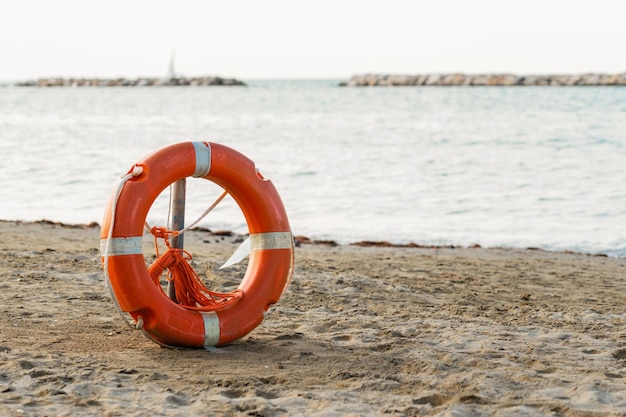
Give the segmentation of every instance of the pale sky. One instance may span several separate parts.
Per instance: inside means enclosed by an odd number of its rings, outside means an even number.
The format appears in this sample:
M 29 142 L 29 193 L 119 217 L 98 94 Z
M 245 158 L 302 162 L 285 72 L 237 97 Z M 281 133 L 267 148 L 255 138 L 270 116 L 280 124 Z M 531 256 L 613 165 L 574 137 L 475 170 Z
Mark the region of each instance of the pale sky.
M 176 72 L 187 76 L 214 75 L 244 79 L 265 78 L 331 78 L 346 79 L 351 75 L 365 73 L 396 73 L 407 74 L 447 72 L 479 73 L 483 72 L 538 73 L 626 72 L 626 0 L 529 0 L 521 1 L 493 0 L 384 0 L 319 0 L 307 2 L 292 0 L 175 0 L 2 0 L 0 7 L 0 81 L 10 81 L 56 76 L 114 77 L 165 76 L 173 53 Z

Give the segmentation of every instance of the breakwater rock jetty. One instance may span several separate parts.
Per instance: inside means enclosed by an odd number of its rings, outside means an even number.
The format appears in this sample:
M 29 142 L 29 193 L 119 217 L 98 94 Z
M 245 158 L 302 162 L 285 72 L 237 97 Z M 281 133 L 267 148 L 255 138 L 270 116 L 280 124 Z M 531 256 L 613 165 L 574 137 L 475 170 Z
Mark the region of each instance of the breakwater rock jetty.
M 90 78 L 42 78 L 35 80 L 15 83 L 16 86 L 37 87 L 133 87 L 156 86 L 245 86 L 245 82 L 232 78 L 225 78 L 214 76 L 206 76 L 202 77 L 186 77 L 164 78 L 139 78 L 135 79 L 119 78 L 110 79 Z
M 626 72 L 617 74 L 596 74 L 592 73 L 571 75 L 526 75 L 504 74 L 463 74 L 459 73 L 449 74 L 426 74 L 410 75 L 374 74 L 354 75 L 346 82 L 341 82 L 340 86 L 358 87 L 363 86 L 626 86 Z

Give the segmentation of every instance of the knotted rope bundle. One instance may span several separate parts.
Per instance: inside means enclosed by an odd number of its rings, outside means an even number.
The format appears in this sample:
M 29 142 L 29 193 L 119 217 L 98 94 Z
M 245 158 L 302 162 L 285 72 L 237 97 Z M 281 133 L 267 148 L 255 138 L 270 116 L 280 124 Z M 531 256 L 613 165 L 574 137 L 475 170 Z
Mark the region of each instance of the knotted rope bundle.
M 222 293 L 208 290 L 190 263 L 192 256 L 189 252 L 182 249 L 172 248 L 169 242 L 169 236 L 180 234 L 179 232 L 169 231 L 161 227 L 153 227 L 149 230 L 154 237 L 157 258 L 148 269 L 148 273 L 154 283 L 160 287 L 160 278 L 167 269 L 167 280 L 174 283 L 175 293 L 177 302 L 186 308 L 201 311 L 215 310 L 216 307 L 223 308 L 235 302 L 242 294 L 239 289 L 228 293 Z M 159 256 L 158 243 L 159 237 L 164 240 L 167 250 Z

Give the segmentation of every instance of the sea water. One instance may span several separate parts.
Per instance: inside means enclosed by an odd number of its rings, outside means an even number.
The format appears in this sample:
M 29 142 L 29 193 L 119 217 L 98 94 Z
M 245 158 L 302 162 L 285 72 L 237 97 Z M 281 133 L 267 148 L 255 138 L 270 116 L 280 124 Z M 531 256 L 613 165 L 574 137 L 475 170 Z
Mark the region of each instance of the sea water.
M 294 234 L 346 243 L 363 240 L 383 240 L 398 243 L 532 247 L 626 256 L 626 87 L 432 87 L 356 88 L 338 87 L 338 80 L 313 81 L 248 81 L 248 87 L 50 88 L 0 87 L 0 179 L 3 190 L 0 218 L 7 220 L 50 220 L 68 223 L 100 222 L 108 200 L 121 176 L 146 154 L 172 143 L 192 140 L 217 142 L 233 147 L 254 160 L 261 173 L 275 184 L 284 202 Z M 187 224 L 196 219 L 219 195 L 219 189 L 203 179 L 188 179 Z M 206 228 L 247 232 L 246 224 L 234 201 L 226 201 L 199 223 Z M 167 189 L 151 210 L 148 220 L 158 225 L 167 221 Z

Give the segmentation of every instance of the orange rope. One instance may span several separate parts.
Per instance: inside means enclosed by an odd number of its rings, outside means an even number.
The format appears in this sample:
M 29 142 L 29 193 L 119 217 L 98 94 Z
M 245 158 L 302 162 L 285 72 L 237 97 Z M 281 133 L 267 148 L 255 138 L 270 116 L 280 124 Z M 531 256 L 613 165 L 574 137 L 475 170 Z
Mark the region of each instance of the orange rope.
M 193 259 L 190 253 L 181 249 L 172 248 L 168 241 L 168 235 L 174 234 L 164 228 L 153 227 L 150 232 L 154 235 L 157 258 L 148 268 L 148 272 L 154 283 L 162 289 L 159 282 L 162 274 L 167 268 L 168 272 L 167 280 L 174 282 L 176 299 L 183 307 L 194 310 L 207 311 L 225 307 L 235 302 L 242 294 L 239 289 L 229 293 L 221 293 L 208 290 L 189 262 Z M 158 249 L 158 238 L 164 239 L 167 251 L 160 256 Z

